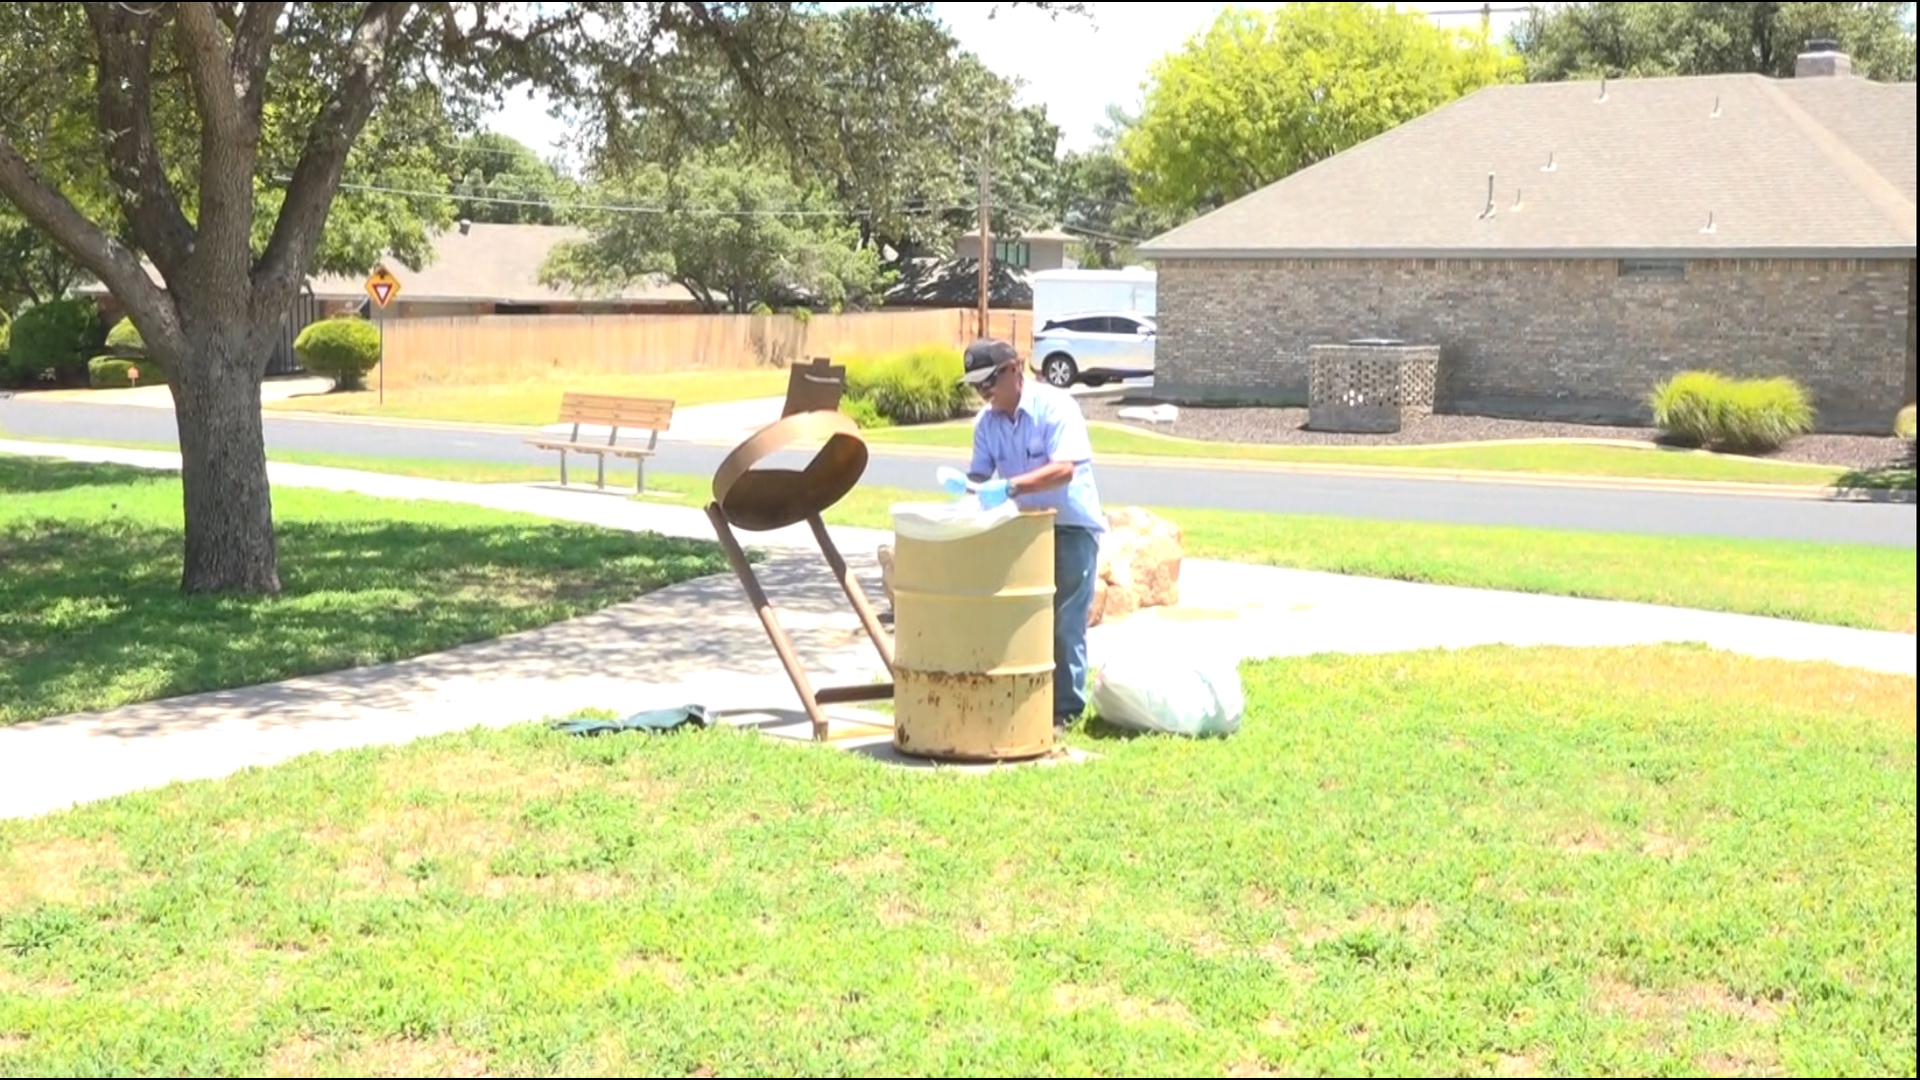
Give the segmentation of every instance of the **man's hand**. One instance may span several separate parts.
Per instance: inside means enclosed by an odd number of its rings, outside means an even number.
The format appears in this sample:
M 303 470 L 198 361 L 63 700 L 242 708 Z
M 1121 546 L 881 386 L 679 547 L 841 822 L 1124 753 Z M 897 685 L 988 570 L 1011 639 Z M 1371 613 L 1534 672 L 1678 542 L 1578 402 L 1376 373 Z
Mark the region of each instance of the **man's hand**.
M 937 470 L 937 477 L 942 488 L 949 494 L 957 497 L 967 494 L 971 487 L 970 483 L 966 475 L 949 467 L 942 467 Z
M 1006 502 L 1010 493 L 1010 482 L 1005 479 L 999 479 L 981 485 L 977 493 L 980 504 L 984 510 L 991 510 Z

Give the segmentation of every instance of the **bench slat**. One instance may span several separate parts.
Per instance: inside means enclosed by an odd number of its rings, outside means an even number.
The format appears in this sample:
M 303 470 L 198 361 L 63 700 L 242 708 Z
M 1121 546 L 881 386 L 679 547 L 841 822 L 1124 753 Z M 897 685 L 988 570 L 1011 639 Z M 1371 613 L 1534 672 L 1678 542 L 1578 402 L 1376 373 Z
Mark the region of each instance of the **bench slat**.
M 606 395 L 589 395 L 569 392 L 563 395 L 559 418 L 560 423 L 583 423 L 614 427 L 626 427 L 665 432 L 670 426 L 675 403 L 669 399 L 632 398 Z

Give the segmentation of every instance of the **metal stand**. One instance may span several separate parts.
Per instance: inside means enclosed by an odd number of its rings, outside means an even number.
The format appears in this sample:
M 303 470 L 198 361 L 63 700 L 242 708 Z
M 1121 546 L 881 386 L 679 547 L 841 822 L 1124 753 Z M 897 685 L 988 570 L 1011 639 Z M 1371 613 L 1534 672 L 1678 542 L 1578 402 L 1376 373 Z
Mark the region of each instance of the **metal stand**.
M 868 455 L 855 423 L 836 411 L 812 411 L 788 416 L 756 433 L 732 452 L 714 476 L 714 499 L 705 509 L 731 567 L 758 616 L 807 713 L 815 742 L 829 739 L 829 721 L 823 709 L 826 705 L 892 700 L 894 682 L 815 689 L 734 531 L 736 526 L 751 531 L 769 531 L 805 521 L 887 670 L 893 671 L 893 645 L 862 588 L 835 545 L 821 515 L 856 485 Z M 825 435 L 825 444 L 806 470 L 751 470 L 754 464 L 791 443 Z

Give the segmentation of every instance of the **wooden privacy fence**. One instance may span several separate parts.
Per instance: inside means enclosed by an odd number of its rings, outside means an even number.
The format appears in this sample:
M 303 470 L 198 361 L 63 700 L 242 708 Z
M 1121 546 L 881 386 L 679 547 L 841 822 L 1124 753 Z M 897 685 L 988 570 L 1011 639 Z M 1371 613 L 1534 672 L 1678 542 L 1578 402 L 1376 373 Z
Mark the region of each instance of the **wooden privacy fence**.
M 872 355 L 934 345 L 959 346 L 976 336 L 978 317 L 972 310 L 939 309 L 813 316 L 805 321 L 789 315 L 590 315 L 469 316 L 382 320 L 386 386 L 485 385 L 546 378 L 558 374 L 649 374 L 685 371 L 786 367 L 814 356 Z M 1024 352 L 1031 340 L 1031 312 L 1005 309 L 990 313 L 989 333 L 1008 339 Z

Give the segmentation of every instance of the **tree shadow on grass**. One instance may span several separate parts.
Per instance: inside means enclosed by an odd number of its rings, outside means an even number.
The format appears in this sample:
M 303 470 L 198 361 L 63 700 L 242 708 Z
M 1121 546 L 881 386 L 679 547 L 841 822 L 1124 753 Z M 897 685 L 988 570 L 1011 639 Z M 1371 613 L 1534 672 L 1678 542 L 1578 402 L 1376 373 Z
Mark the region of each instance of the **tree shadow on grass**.
M 45 494 L 86 487 L 98 487 L 177 482 L 177 475 L 171 471 L 141 468 L 117 464 L 86 463 L 54 458 L 0 455 L 0 494 Z
M 7 572 L 0 574 L 0 724 L 387 662 L 525 630 L 587 613 L 667 585 L 726 571 L 724 558 L 715 543 L 539 521 L 503 523 L 485 512 L 450 504 L 409 504 L 404 519 L 317 514 L 284 516 L 278 525 L 283 591 L 274 597 L 190 596 L 180 593 L 181 535 L 176 525 L 126 518 L 79 521 L 45 519 L 0 525 Z

